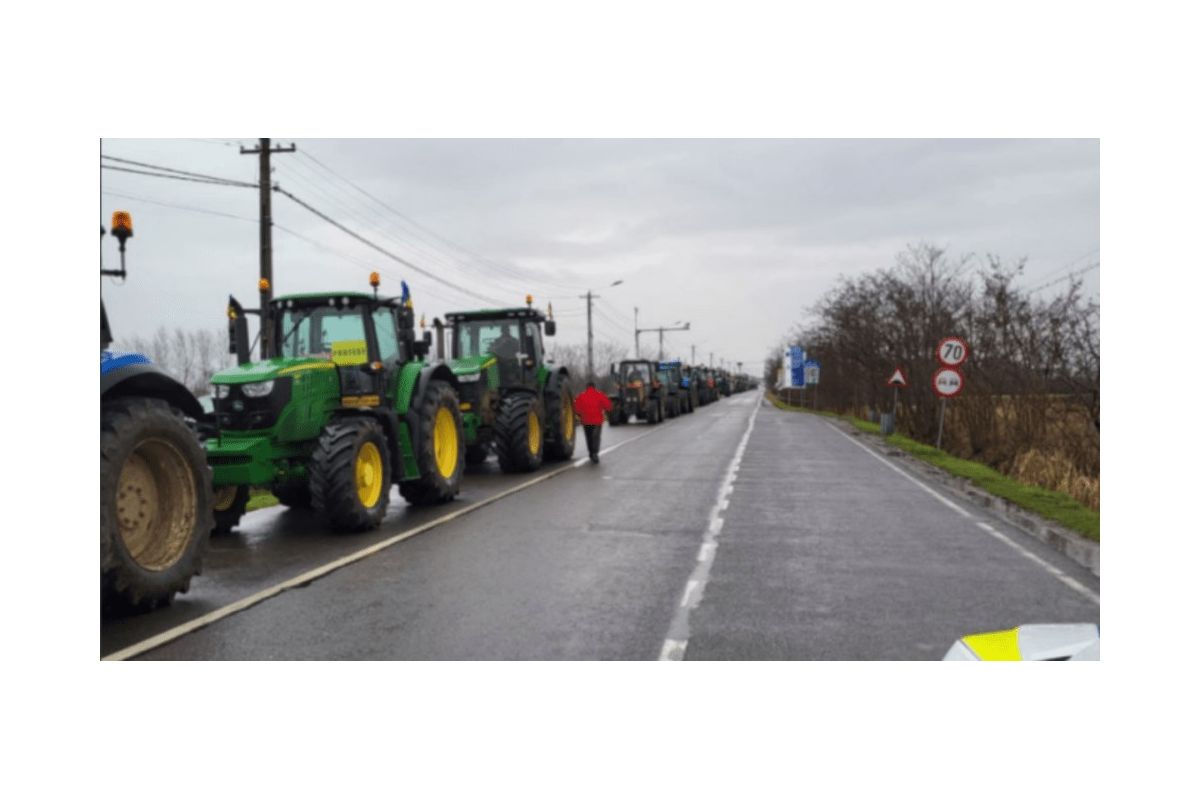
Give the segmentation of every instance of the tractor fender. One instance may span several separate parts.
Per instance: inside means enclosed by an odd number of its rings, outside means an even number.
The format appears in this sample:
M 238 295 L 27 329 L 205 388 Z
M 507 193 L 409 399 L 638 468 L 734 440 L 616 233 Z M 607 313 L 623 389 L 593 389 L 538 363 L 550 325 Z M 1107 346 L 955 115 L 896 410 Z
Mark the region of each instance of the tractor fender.
M 422 368 L 412 392 L 405 405 L 406 409 L 405 420 L 409 427 L 410 433 L 415 436 L 417 428 L 417 418 L 414 410 L 419 400 L 424 394 L 431 380 L 443 380 L 452 386 L 457 394 L 459 387 L 459 381 L 451 369 L 444 363 L 427 365 Z
M 198 420 L 204 417 L 205 413 L 199 401 L 179 382 L 165 373 L 146 358 L 136 354 L 109 354 L 111 358 L 101 360 L 100 393 L 102 399 L 121 396 L 141 396 L 161 399 L 180 410 L 187 416 Z

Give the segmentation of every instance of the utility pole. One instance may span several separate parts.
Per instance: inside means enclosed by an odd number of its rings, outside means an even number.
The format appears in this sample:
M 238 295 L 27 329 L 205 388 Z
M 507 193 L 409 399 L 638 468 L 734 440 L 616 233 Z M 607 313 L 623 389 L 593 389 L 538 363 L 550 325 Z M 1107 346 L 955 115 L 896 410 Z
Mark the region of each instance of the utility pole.
M 587 301 L 587 328 L 588 350 L 588 381 L 594 380 L 593 351 L 592 303 L 593 293 L 589 290 L 584 297 Z
M 691 346 L 691 359 L 689 363 L 694 364 L 695 362 L 695 351 L 696 347 L 693 343 Z
M 272 147 L 270 138 L 259 138 L 259 146 L 252 148 L 240 147 L 240 154 L 255 154 L 259 156 L 260 222 L 260 279 L 259 283 L 261 308 L 260 319 L 260 355 L 266 359 L 275 353 L 272 340 L 273 332 L 266 312 L 273 295 L 271 209 L 270 157 L 272 153 L 294 152 L 296 148 L 294 143 L 287 147 L 278 146 Z
M 588 380 L 590 381 L 595 379 L 594 365 L 593 360 L 593 341 L 592 310 L 592 300 L 600 297 L 589 289 L 586 294 L 578 297 L 587 301 L 587 320 L 588 342 Z M 623 279 L 618 279 L 609 285 L 609 289 L 623 283 Z
M 710 369 L 714 368 L 713 367 L 713 352 L 710 351 L 710 360 L 709 358 L 710 364 Z
M 640 352 L 639 343 L 640 331 L 638 328 L 638 317 L 639 309 L 635 306 L 634 310 L 635 328 L 635 358 L 640 358 Z

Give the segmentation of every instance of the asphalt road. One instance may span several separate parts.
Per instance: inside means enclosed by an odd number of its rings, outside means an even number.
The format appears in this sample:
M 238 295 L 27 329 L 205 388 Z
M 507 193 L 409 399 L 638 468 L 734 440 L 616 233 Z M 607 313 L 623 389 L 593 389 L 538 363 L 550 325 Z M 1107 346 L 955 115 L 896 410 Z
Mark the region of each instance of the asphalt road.
M 1090 573 L 987 513 L 928 487 L 818 416 L 778 411 L 746 392 L 658 426 L 605 428 L 602 464 L 574 463 L 543 480 L 137 655 L 149 659 L 937 659 L 961 634 L 1035 622 L 1099 622 L 1098 580 Z M 469 473 L 461 500 L 436 509 L 410 509 L 397 495 L 381 531 L 353 536 L 328 535 L 307 512 L 272 509 L 251 513 L 234 536 L 214 540 L 203 576 L 167 610 L 101 624 L 101 654 L 111 654 L 335 560 L 520 486 L 536 476 L 499 475 L 493 462 Z

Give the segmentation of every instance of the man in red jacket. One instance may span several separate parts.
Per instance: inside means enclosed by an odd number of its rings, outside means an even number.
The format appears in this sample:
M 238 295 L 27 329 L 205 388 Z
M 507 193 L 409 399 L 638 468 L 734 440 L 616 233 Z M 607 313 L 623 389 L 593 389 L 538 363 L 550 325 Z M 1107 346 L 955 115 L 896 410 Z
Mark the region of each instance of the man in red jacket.
M 594 383 L 589 381 L 586 389 L 574 399 L 574 409 L 583 424 L 590 458 L 593 463 L 599 463 L 599 455 L 601 434 L 605 411 L 611 411 L 612 403 L 606 395 L 596 389 Z

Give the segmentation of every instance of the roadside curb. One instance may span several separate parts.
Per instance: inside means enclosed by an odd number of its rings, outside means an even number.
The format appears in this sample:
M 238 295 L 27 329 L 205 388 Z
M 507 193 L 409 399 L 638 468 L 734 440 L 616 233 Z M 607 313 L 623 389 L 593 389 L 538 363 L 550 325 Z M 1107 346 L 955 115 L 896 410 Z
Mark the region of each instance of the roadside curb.
M 958 496 L 992 512 L 1022 532 L 1048 545 L 1099 577 L 1100 573 L 1100 543 L 1086 539 L 1072 531 L 1022 508 L 1003 498 L 990 494 L 964 478 L 951 475 L 942 470 L 882 441 L 880 437 L 865 433 L 841 419 L 829 418 L 849 434 L 866 443 L 884 455 L 903 460 L 913 470 L 955 492 Z

